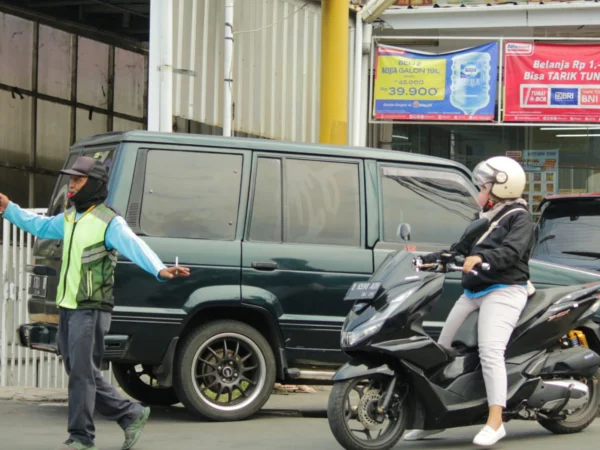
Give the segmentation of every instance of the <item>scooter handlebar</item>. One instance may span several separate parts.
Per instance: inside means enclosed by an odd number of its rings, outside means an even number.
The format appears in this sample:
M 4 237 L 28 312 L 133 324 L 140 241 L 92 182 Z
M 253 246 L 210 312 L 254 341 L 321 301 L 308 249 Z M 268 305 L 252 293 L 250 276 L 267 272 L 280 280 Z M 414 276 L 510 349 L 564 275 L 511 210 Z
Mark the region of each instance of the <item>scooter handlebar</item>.
M 452 263 L 446 266 L 448 271 L 457 272 L 461 272 L 463 271 L 463 267 Z M 489 271 L 490 267 L 489 263 L 482 263 L 476 267 L 480 267 L 482 271 Z M 474 269 L 473 269 L 469 272 L 477 276 L 479 272 Z
M 440 269 L 443 265 L 441 261 L 438 261 L 434 263 L 423 263 L 421 258 L 417 258 L 414 264 L 417 271 L 424 269 L 435 270 Z M 463 267 L 454 263 L 449 263 L 445 265 L 445 271 L 450 272 L 463 272 Z M 482 263 L 475 267 L 480 267 L 484 271 L 489 271 L 490 267 L 489 263 Z M 469 272 L 477 276 L 479 272 L 474 269 Z

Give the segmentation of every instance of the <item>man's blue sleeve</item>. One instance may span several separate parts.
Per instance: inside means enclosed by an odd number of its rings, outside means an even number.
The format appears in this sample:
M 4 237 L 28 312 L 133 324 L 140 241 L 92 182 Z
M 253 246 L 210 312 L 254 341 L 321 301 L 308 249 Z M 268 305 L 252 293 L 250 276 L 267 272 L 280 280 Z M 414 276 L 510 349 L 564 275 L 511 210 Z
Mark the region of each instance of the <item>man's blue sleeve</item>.
M 110 223 L 106 233 L 106 244 L 109 249 L 114 249 L 131 261 L 146 271 L 154 276 L 160 281 L 166 281 L 159 276 L 159 272 L 166 267 L 157 255 L 152 251 L 148 245 L 133 232 L 122 217 L 116 216 Z
M 64 239 L 64 213 L 51 217 L 44 217 L 24 210 L 14 203 L 10 202 L 5 211 L 3 217 L 13 224 L 27 232 L 39 238 L 43 239 L 60 240 Z

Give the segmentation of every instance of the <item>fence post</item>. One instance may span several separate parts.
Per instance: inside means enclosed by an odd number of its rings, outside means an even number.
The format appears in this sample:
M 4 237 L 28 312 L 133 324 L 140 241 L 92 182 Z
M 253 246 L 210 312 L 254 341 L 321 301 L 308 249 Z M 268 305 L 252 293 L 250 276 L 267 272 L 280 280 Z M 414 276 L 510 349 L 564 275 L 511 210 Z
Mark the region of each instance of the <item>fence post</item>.
M 8 361 L 6 325 L 7 311 L 6 311 L 8 299 L 8 262 L 10 242 L 10 226 L 9 222 L 3 219 L 3 239 L 2 252 L 3 256 L 2 263 L 2 295 L 0 299 L 1 306 L 0 319 L 0 351 L 1 355 L 0 364 L 0 386 L 7 386 L 7 365 Z
M 1 219 L 3 224 L 2 241 L 2 256 L 0 286 L 0 386 L 26 386 L 30 384 L 29 379 L 31 375 L 31 384 L 35 387 L 41 387 L 40 378 L 43 369 L 47 370 L 47 384 L 50 380 L 49 371 L 50 358 L 47 358 L 46 368 L 39 359 L 45 359 L 43 352 L 33 351 L 21 347 L 15 334 L 16 328 L 20 325 L 29 321 L 29 314 L 27 308 L 27 302 L 30 296 L 27 289 L 29 280 L 26 267 L 33 259 L 33 236 L 17 228 L 5 219 Z M 28 209 L 27 211 L 37 214 L 46 215 L 46 209 Z M 33 357 L 33 365 L 29 359 Z M 9 373 L 9 362 L 11 366 Z
M 19 230 L 19 260 L 18 267 L 19 267 L 18 274 L 18 289 L 16 292 L 16 300 L 18 304 L 17 313 L 18 320 L 17 322 L 17 326 L 24 322 L 23 312 L 24 302 L 23 298 L 24 282 L 24 273 L 26 269 L 25 264 L 25 233 L 23 230 Z M 17 373 L 17 384 L 21 386 L 22 377 L 23 355 L 23 348 L 17 341 L 18 349 L 17 356 L 18 360 Z M 17 339 L 13 337 L 13 342 Z M 14 329 L 13 331 L 13 335 L 14 336 Z
M 28 346 L 25 350 L 25 386 L 29 386 L 29 371 L 31 370 L 30 363 L 32 357 L 35 361 L 36 352 L 31 352 Z M 32 263 L 32 235 L 27 234 L 26 255 L 26 264 L 28 265 Z M 23 301 L 28 302 L 30 297 L 28 290 L 28 284 L 30 278 L 26 277 L 26 282 L 24 294 L 25 300 Z M 29 314 L 28 309 L 26 303 L 24 308 L 25 312 L 25 322 L 29 322 Z M 32 372 L 32 380 L 35 387 L 35 376 Z

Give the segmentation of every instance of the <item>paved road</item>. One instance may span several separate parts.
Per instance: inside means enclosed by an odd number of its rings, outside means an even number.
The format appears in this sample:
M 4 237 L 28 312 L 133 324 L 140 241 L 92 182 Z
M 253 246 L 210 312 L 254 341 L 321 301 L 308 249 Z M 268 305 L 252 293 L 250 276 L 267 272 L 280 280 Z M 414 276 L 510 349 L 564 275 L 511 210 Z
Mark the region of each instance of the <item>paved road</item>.
M 333 450 L 341 448 L 331 434 L 325 417 L 326 391 L 315 394 L 274 395 L 260 414 L 250 420 L 234 423 L 211 423 L 198 421 L 192 417 L 181 407 L 163 408 L 154 408 L 150 421 L 142 438 L 135 449 L 140 450 L 188 450 L 211 449 L 225 450 L 242 448 L 250 450 L 287 449 Z M 65 439 L 67 409 L 65 404 L 43 404 L 4 401 L 0 403 L 0 448 L 8 450 L 53 450 Z M 518 450 L 581 448 L 596 448 L 600 439 L 600 419 L 585 432 L 572 436 L 553 436 L 535 423 L 513 422 L 507 425 L 510 436 L 495 448 Z M 471 441 L 478 428 L 473 427 L 464 429 L 448 431 L 439 437 L 416 443 L 399 443 L 396 449 L 459 449 L 472 448 Z M 97 425 L 97 444 L 100 450 L 118 450 L 122 443 L 122 431 L 114 424 L 98 418 Z

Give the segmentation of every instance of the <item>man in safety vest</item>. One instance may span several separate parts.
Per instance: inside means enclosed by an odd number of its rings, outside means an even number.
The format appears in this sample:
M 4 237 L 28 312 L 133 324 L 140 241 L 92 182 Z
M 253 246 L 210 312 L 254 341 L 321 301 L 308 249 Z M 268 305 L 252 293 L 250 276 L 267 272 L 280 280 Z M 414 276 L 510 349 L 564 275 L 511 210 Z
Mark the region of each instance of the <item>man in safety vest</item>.
M 72 168 L 61 172 L 70 176 L 69 197 L 73 207 L 58 215 L 48 218 L 26 212 L 0 193 L 0 214 L 14 225 L 42 239 L 64 240 L 62 264 L 56 300 L 59 310 L 58 348 L 69 376 L 68 439 L 60 449 L 95 450 L 95 430 L 93 414 L 95 410 L 108 419 L 118 422 L 125 434 L 124 450 L 129 449 L 138 441 L 151 410 L 122 397 L 115 388 L 105 381 L 99 369 L 104 351 L 104 337 L 109 330 L 114 303 L 113 296 L 114 274 L 118 252 L 162 281 L 183 276 L 189 276 L 189 269 L 182 267 L 166 267 L 148 245 L 133 233 L 123 218 L 106 205 L 108 173 L 100 160 L 83 156 L 77 159 Z

